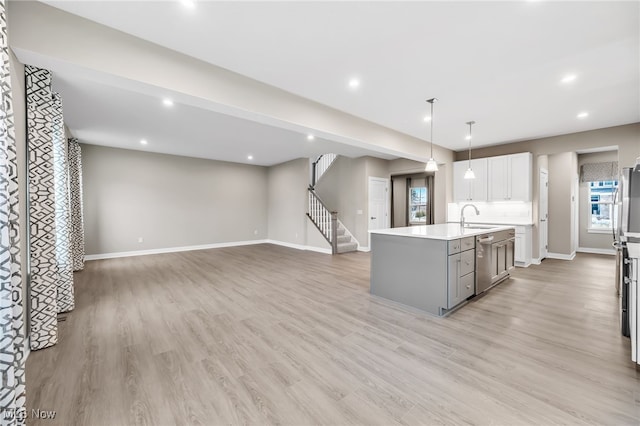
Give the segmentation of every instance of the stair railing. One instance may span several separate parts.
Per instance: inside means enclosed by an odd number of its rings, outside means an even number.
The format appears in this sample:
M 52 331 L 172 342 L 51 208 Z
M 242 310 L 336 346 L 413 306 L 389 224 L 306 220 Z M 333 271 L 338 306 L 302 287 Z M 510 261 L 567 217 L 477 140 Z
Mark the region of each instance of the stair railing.
M 329 210 L 316 194 L 312 187 L 308 187 L 308 216 L 327 241 L 331 244 L 332 254 L 337 254 L 337 230 L 338 226 L 337 222 L 337 212 Z
M 323 154 L 318 157 L 315 162 L 312 163 L 312 182 L 311 186 L 314 187 L 319 180 L 332 164 L 337 157 L 337 154 L 331 153 Z

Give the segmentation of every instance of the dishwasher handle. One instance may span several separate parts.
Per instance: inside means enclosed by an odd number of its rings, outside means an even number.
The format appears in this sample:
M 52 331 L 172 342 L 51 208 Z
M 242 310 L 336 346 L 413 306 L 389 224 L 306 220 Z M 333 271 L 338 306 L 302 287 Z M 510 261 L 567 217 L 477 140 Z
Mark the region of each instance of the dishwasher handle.
M 476 241 L 478 241 L 478 243 L 484 244 L 492 242 L 494 240 L 494 236 L 490 236 L 485 238 L 480 238 Z

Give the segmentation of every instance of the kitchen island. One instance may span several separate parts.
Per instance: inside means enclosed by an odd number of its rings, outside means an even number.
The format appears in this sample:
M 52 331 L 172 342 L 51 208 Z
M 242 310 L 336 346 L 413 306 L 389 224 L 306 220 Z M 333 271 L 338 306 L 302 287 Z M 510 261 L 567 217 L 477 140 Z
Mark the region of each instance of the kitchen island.
M 371 294 L 411 306 L 438 316 L 444 315 L 461 305 L 469 298 L 476 294 L 476 257 L 491 256 L 491 247 L 479 246 L 476 254 L 476 239 L 501 231 L 514 230 L 509 226 L 472 226 L 463 228 L 458 224 L 447 224 L 429 225 L 384 229 L 371 231 L 371 279 L 370 290 Z M 506 250 L 500 257 L 504 262 L 506 272 L 509 262 L 513 263 L 512 251 L 510 260 Z M 505 279 L 508 273 L 498 278 Z

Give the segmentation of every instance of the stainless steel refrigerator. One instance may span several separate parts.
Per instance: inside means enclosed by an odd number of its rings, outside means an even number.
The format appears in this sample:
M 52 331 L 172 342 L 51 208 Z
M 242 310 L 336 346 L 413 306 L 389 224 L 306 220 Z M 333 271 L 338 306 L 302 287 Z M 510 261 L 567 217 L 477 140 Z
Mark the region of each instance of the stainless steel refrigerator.
M 621 330 L 623 335 L 630 337 L 632 349 L 632 360 L 640 364 L 640 324 L 638 320 L 640 308 L 639 298 L 638 279 L 640 264 L 640 158 L 637 158 L 635 168 L 622 168 L 618 191 L 619 197 L 619 213 L 614 245 L 618 250 L 618 270 L 616 275 L 619 279 L 618 285 L 621 301 Z

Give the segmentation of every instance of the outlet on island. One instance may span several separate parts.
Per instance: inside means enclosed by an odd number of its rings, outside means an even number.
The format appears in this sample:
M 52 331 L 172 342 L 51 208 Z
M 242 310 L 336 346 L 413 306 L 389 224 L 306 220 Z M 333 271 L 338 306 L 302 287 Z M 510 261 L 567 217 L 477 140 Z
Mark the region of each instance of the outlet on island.
M 144 240 L 143 237 L 138 237 L 137 241 L 139 242 L 137 243 L 143 243 Z

